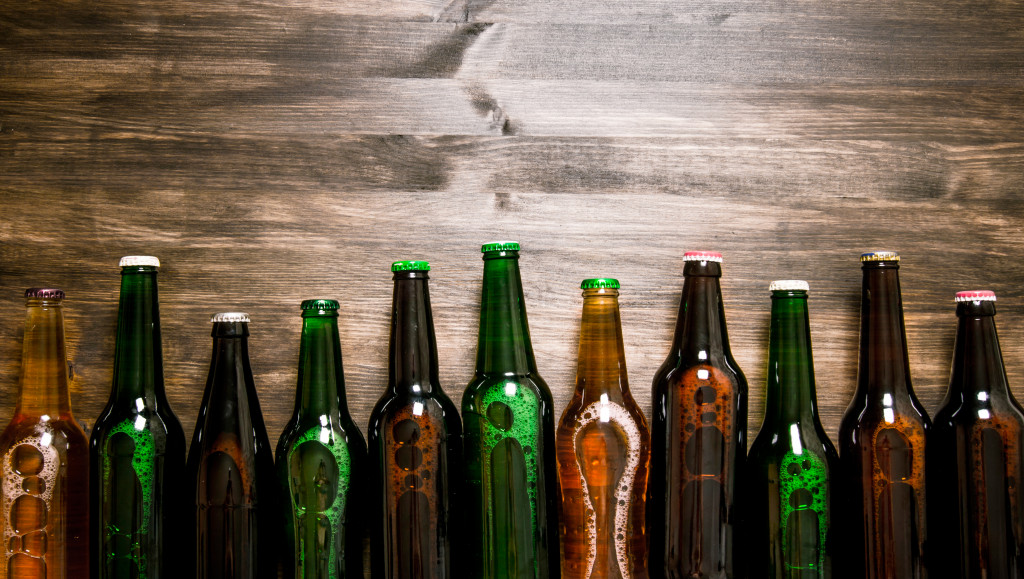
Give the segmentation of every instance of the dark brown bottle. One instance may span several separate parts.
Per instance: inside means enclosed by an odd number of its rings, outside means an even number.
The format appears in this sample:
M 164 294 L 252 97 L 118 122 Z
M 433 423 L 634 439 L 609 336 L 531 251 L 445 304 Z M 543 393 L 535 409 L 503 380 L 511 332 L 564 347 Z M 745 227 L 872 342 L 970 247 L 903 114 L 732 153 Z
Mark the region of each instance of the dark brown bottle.
M 925 477 L 926 440 L 930 422 L 911 385 L 899 280 L 899 256 L 894 252 L 870 252 L 861 256 L 863 273 L 858 384 L 854 398 L 842 421 L 839 432 L 840 462 L 839 493 L 841 509 L 840 530 L 841 569 L 851 577 L 870 579 L 924 579 L 928 576 L 925 557 L 926 526 Z
M 1021 452 L 1024 447 L 1024 412 L 1009 390 L 995 323 L 995 293 L 988 291 L 973 291 L 956 294 L 958 323 L 949 389 L 941 408 L 936 414 L 929 442 L 929 502 L 933 507 L 931 518 L 936 567 L 964 579 L 1017 579 L 1024 575 L 1024 469 Z
M 650 532 L 650 575 L 657 579 L 697 578 L 728 579 L 741 576 L 740 553 L 736 545 L 738 524 L 737 495 L 746 457 L 747 382 L 730 352 L 720 286 L 721 254 L 705 252 L 684 253 L 684 285 L 671 352 L 653 381 L 652 446 L 648 506 L 648 521 Z
M 258 402 L 248 355 L 249 315 L 241 313 L 223 313 L 212 316 L 213 355 L 205 391 L 188 456 L 187 469 L 194 537 L 193 548 L 187 550 L 194 559 L 194 579 L 277 579 L 277 550 L 282 547 L 276 531 L 280 525 L 276 504 L 277 490 L 272 452 Z

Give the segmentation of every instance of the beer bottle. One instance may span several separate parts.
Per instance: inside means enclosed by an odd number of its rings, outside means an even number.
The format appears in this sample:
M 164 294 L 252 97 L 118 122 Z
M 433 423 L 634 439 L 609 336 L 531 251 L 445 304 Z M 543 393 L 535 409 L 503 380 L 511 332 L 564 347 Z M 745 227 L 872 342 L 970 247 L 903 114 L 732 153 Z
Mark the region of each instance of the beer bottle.
M 86 435 L 72 415 L 69 395 L 62 300 L 65 296 L 63 290 L 35 288 L 26 290 L 27 312 L 18 398 L 13 419 L 0 436 L 0 482 L 0 522 L 2 526 L 4 555 L 0 576 L 12 579 L 84 578 L 89 574 L 88 521 L 89 450 Z
M 462 429 L 457 409 L 441 388 L 438 375 L 438 358 L 428 288 L 429 263 L 423 261 L 400 261 L 392 264 L 394 287 L 389 352 L 388 388 L 371 413 L 368 431 L 368 443 L 375 501 L 371 517 L 371 568 L 374 579 L 459 579 L 453 548 L 465 548 L 454 540 L 457 529 L 458 490 L 462 479 Z
M 840 488 L 844 508 L 841 545 L 845 553 L 843 567 L 854 577 L 869 579 L 924 579 L 927 575 L 924 559 L 926 528 L 925 495 L 925 437 L 931 423 L 911 388 L 899 279 L 899 256 L 894 252 L 871 252 L 861 256 L 863 275 L 861 308 L 860 353 L 857 391 L 840 425 L 839 436 L 841 477 Z
M 558 493 L 554 449 L 554 423 L 551 392 L 538 373 L 531 345 L 519 268 L 519 244 L 514 242 L 494 242 L 483 245 L 484 274 L 475 376 L 466 389 L 462 401 L 465 435 L 468 494 L 469 538 L 476 542 L 465 550 L 471 563 L 468 576 L 478 579 L 550 579 L 559 577 L 559 553 L 557 525 Z
M 109 401 L 94 426 L 90 440 L 92 525 L 91 534 L 93 578 L 100 579 L 173 579 L 181 576 L 180 551 L 185 545 L 182 505 L 175 503 L 184 480 L 185 440 L 181 425 L 169 406 L 164 390 L 157 282 L 158 259 L 150 256 L 128 256 L 121 259 L 121 285 L 114 359 L 113 384 Z
M 936 413 L 927 451 L 929 464 L 929 503 L 940 516 L 930 517 L 940 563 L 934 567 L 965 579 L 1016 579 L 1024 575 L 1024 467 L 1021 453 L 1024 446 L 1024 413 L 1009 389 L 995 325 L 995 294 L 989 290 L 956 293 L 958 322 L 949 390 L 940 410 Z
M 649 431 L 643 414 L 631 395 L 628 384 L 618 304 L 619 282 L 614 279 L 587 279 L 582 282 L 584 300 L 580 334 L 578 368 L 574 394 L 563 414 L 556 432 L 556 455 L 561 493 L 562 579 L 647 579 L 647 540 L 645 532 L 645 509 L 648 466 L 650 455 Z
M 661 579 L 693 578 L 730 579 L 741 577 L 741 551 L 737 548 L 739 483 L 745 464 L 748 390 L 746 379 L 732 356 L 729 346 L 720 282 L 722 255 L 710 252 L 686 252 L 684 256 L 684 283 L 671 351 L 654 378 L 653 393 L 651 477 L 648 504 L 651 538 L 651 576 Z
M 364 439 L 350 417 L 346 403 L 338 323 L 339 304 L 336 300 L 314 299 L 301 302 L 302 324 L 295 409 L 278 442 L 276 461 L 281 504 L 285 519 L 285 546 L 281 549 L 285 577 L 297 579 L 326 579 L 363 578 L 363 541 L 365 525 L 362 505 L 366 455 Z
M 249 315 L 242 313 L 219 313 L 212 317 L 213 355 L 203 399 L 188 456 L 187 469 L 193 499 L 195 579 L 273 579 L 277 577 L 277 517 L 273 458 L 257 397 L 248 355 Z
M 748 529 L 748 576 L 766 579 L 830 579 L 832 575 L 832 481 L 838 461 L 836 452 L 821 426 L 817 411 L 807 302 L 808 284 L 802 281 L 776 281 L 771 284 L 772 299 L 765 418 L 748 456 L 746 477 L 748 481 L 746 525 Z

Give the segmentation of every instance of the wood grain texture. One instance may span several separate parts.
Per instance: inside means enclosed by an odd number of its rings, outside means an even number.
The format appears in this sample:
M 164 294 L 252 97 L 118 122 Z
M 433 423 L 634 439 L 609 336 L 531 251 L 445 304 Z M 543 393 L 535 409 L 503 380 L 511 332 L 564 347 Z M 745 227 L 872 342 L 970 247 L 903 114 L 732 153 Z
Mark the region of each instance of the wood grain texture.
M 733 349 L 752 386 L 750 428 L 756 432 L 762 413 L 770 279 L 798 277 L 812 283 L 811 318 L 823 421 L 832 436 L 853 392 L 856 366 L 861 250 L 900 249 L 911 361 L 917 394 L 933 413 L 945 391 L 955 323 L 952 295 L 957 289 L 986 287 L 999 293 L 999 326 L 1013 391 L 1024 397 L 1024 6 L 1010 1 L 734 1 L 402 0 L 193 3 L 179 0 L 0 2 L 0 415 L 10 415 L 16 392 L 25 286 L 55 285 L 66 288 L 76 415 L 91 424 L 109 394 L 120 255 L 155 254 L 165 263 L 160 276 L 168 394 L 188 433 L 194 425 L 210 354 L 208 315 L 219 310 L 248 310 L 253 316 L 251 358 L 271 438 L 276 439 L 292 409 L 301 298 L 339 297 L 349 405 L 362 426 L 385 381 L 391 260 L 428 258 L 444 386 L 457 401 L 473 370 L 481 270 L 479 243 L 500 237 L 521 240 L 524 283 L 538 362 L 561 410 L 572 389 L 580 307 L 579 280 L 596 275 L 620 277 L 627 358 L 636 398 L 649 411 L 651 377 L 668 350 L 681 283 L 682 251 L 715 248 L 726 253 L 724 285 Z

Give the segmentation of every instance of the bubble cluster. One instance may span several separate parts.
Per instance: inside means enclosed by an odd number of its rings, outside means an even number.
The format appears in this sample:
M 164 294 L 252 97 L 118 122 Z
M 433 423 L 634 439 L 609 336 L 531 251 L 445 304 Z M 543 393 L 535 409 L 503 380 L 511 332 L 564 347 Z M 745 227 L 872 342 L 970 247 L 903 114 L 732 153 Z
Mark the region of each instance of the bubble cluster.
M 625 468 L 619 481 L 608 481 L 615 486 L 614 494 L 614 542 L 617 560 L 621 576 L 625 579 L 631 578 L 628 556 L 629 543 L 625 538 L 632 535 L 629 508 L 621 508 L 628 504 L 640 462 L 643 442 L 643 436 L 629 412 L 622 406 L 613 402 L 595 402 L 583 410 L 573 429 L 572 448 L 578 448 L 578 438 L 587 426 L 600 422 L 616 425 L 624 435 L 626 446 Z M 598 534 L 595 508 L 586 477 L 582 477 L 584 485 L 583 497 L 586 505 L 586 531 L 588 535 L 588 556 L 586 569 L 592 569 L 597 555 Z M 577 453 L 577 463 L 581 473 L 586 470 L 582 457 Z
M 0 506 L 6 514 L 3 537 L 7 555 L 4 559 L 9 571 L 13 569 L 36 569 L 41 577 L 46 575 L 47 531 L 48 517 L 54 506 L 53 501 L 60 461 L 58 450 L 51 445 L 53 432 L 44 427 L 12 446 L 2 458 L 2 500 Z
M 321 437 L 325 428 L 317 425 L 302 433 L 291 446 L 287 454 L 290 475 L 288 479 L 290 495 L 292 502 L 295 543 L 295 560 L 298 566 L 297 574 L 304 576 L 306 564 L 316 565 L 306 561 L 307 547 L 304 540 L 308 535 L 306 525 L 318 526 L 325 516 L 330 528 L 326 536 L 337 537 L 342 535 L 341 524 L 348 501 L 351 476 L 351 456 L 345 440 L 330 429 L 326 444 Z M 334 459 L 334 464 L 326 478 L 335 480 L 319 480 L 325 478 L 323 471 L 328 470 L 325 465 L 320 465 L 318 480 L 306 480 L 300 476 L 304 469 L 300 463 L 307 456 L 316 457 L 318 453 L 305 453 L 309 445 L 327 450 Z M 327 557 L 328 578 L 338 579 L 336 559 L 338 555 L 337 550 L 327 540 L 316 546 L 317 558 Z M 325 488 L 333 490 L 332 496 L 323 497 L 315 512 L 310 512 L 308 502 L 300 499 L 311 490 L 305 486 L 313 484 L 318 488 L 312 489 L 314 495 L 322 495 Z
M 818 541 L 818 550 L 816 562 L 812 568 L 823 569 L 825 552 L 824 548 L 829 527 L 828 505 L 830 499 L 828 493 L 828 472 L 826 463 L 822 458 L 806 450 L 799 454 L 789 450 L 783 457 L 779 470 L 781 525 L 780 533 L 783 541 L 783 553 L 788 554 L 794 546 L 789 545 L 790 536 L 790 521 L 796 522 L 797 512 L 812 511 L 817 521 Z M 788 563 L 788 558 L 784 555 L 787 568 L 794 568 Z
M 482 393 L 480 406 L 488 420 L 483 420 L 482 437 L 482 469 L 485 496 L 493 496 L 495 481 L 491 480 L 491 451 L 502 441 L 510 438 L 516 440 L 522 448 L 528 485 L 527 492 L 530 500 L 531 528 L 536 530 L 538 521 L 538 504 L 540 489 L 537 478 L 543 466 L 539 463 L 541 453 L 533 451 L 541 447 L 541 421 L 539 397 L 533 390 L 517 382 L 507 381 L 491 385 Z

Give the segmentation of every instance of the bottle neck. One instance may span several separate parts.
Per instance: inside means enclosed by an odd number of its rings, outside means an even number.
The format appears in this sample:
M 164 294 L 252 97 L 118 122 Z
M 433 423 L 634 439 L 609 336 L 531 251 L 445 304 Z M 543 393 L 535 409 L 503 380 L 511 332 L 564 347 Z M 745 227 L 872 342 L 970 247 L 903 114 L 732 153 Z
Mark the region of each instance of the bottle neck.
M 720 284 L 721 268 L 720 263 L 692 261 L 684 265 L 684 283 L 673 341 L 672 351 L 679 357 L 681 365 L 690 366 L 702 363 L 713 363 L 722 361 L 730 355 Z
M 318 418 L 324 416 L 339 418 L 343 409 L 347 412 L 344 400 L 344 381 L 340 341 L 336 311 L 321 315 L 311 311 L 304 312 L 300 343 L 298 382 L 295 413 L 300 418 Z
M 988 406 L 987 401 L 993 398 L 1006 399 L 1010 394 L 995 323 L 995 303 L 990 301 L 962 302 L 957 305 L 958 323 L 951 374 L 950 393 L 955 396 L 963 396 L 964 401 L 977 405 Z
M 135 405 L 137 400 L 142 399 L 147 406 L 152 406 L 158 394 L 163 394 L 163 377 L 161 339 L 157 287 L 157 270 L 152 267 L 125 267 L 122 273 L 115 351 L 113 382 L 113 397 L 117 400 Z
M 484 255 L 484 272 L 476 374 L 484 375 L 520 376 L 537 372 L 530 337 L 518 261 L 518 251 L 488 253 Z
M 897 262 L 866 262 L 863 268 L 858 395 L 879 398 L 887 394 L 892 395 L 907 394 L 911 388 L 906 340 Z
M 773 293 L 769 342 L 769 357 L 767 375 L 766 420 L 776 419 L 776 427 L 799 422 L 817 422 L 816 394 L 806 293 L 797 291 L 778 291 Z
M 247 398 L 247 384 L 253 379 L 249 362 L 247 338 L 249 334 L 247 324 L 243 322 L 218 322 L 213 324 L 213 354 L 208 381 L 208 387 L 211 399 L 230 403 L 229 411 L 233 408 L 234 403 Z M 236 414 L 232 411 L 224 414 L 223 418 L 230 419 Z
M 19 396 L 15 414 L 35 417 L 48 416 L 52 418 L 69 417 L 71 413 L 68 383 L 68 370 L 65 343 L 63 309 L 59 301 L 39 299 L 29 299 L 23 345 Z
M 580 334 L 576 390 L 577 396 L 582 396 L 585 405 L 602 399 L 621 403 L 628 391 L 628 384 L 618 301 L 618 289 L 586 289 L 583 294 L 584 298 Z
M 438 383 L 438 362 L 435 336 L 429 299 L 428 282 L 429 277 L 426 271 L 395 271 L 389 357 L 389 388 L 396 393 L 431 393 Z

